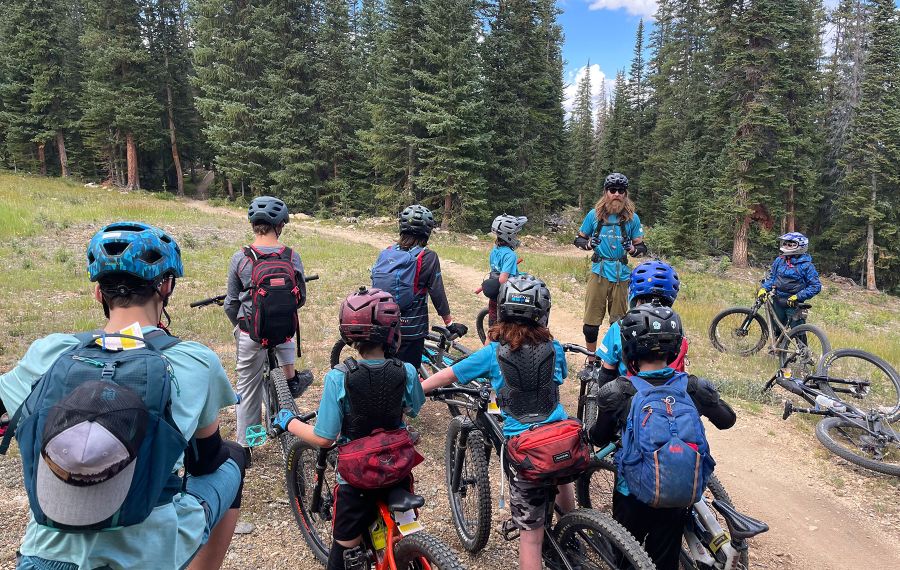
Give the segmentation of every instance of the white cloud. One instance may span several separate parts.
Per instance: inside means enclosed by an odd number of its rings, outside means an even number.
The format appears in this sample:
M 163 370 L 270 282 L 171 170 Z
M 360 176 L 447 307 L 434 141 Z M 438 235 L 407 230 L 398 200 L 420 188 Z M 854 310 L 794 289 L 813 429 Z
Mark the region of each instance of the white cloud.
M 602 91 L 606 88 L 606 77 L 598 64 L 591 64 L 590 68 L 583 66 L 575 70 L 569 71 L 566 78 L 566 85 L 564 91 L 564 99 L 563 103 L 567 116 L 570 114 L 573 106 L 578 84 L 587 73 L 590 72 L 591 90 L 594 108 L 595 110 L 600 99 Z
M 600 10 L 605 9 L 610 10 L 625 9 L 630 15 L 652 18 L 657 9 L 657 4 L 656 0 L 590 0 L 589 10 Z

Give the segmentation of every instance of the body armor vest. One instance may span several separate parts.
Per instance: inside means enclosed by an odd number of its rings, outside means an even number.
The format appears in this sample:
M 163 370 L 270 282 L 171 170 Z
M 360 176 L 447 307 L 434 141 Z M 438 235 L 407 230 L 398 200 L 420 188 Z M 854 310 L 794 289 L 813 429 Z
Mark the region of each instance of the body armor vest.
M 553 343 L 548 342 L 538 345 L 524 345 L 514 352 L 505 344 L 499 344 L 497 351 L 498 362 L 504 379 L 504 385 L 499 391 L 497 402 L 504 412 L 522 423 L 537 423 L 545 420 L 552 414 L 559 404 L 559 386 L 554 379 L 556 354 Z
M 359 363 L 349 357 L 338 369 L 345 373 L 345 390 L 347 409 L 343 419 L 341 433 L 352 440 L 370 435 L 376 429 L 394 430 L 401 426 L 404 407 L 403 402 L 406 390 L 407 376 L 406 370 L 402 362 L 396 359 L 388 359 L 379 364 Z

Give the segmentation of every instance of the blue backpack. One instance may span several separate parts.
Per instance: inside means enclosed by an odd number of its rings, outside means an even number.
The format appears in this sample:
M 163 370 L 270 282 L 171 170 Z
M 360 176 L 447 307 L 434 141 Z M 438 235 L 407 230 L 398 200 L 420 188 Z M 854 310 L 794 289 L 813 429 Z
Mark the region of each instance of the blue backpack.
M 161 351 L 178 343 L 179 339 L 155 330 L 144 337 L 145 347 L 122 351 L 111 351 L 100 347 L 95 341 L 101 334 L 92 332 L 77 334 L 79 344 L 59 357 L 35 383 L 30 394 L 16 413 L 12 421 L 20 450 L 24 472 L 24 482 L 33 516 L 38 524 L 64 532 L 94 532 L 138 524 L 146 519 L 155 507 L 171 502 L 173 496 L 182 490 L 183 480 L 175 471 L 175 466 L 188 444 L 172 418 L 170 397 L 171 383 L 176 382 L 169 363 Z M 100 395 L 126 392 L 139 409 L 142 401 L 141 419 L 146 418 L 146 427 L 139 447 L 133 450 L 133 474 L 124 500 L 104 507 L 115 511 L 105 519 L 87 524 L 67 524 L 51 519 L 41 506 L 40 471 L 48 465 L 47 457 L 43 457 L 45 424 L 65 413 L 71 413 L 70 396 L 81 386 L 87 388 L 109 382 L 111 388 Z M 56 496 L 68 486 L 67 479 L 60 477 L 60 481 L 49 480 Z M 5 452 L 9 439 L 4 439 L 0 452 Z M 51 465 L 50 469 L 58 476 L 57 467 Z M 127 335 L 106 334 L 106 338 Z M 75 484 L 72 489 L 86 488 Z M 80 408 L 76 413 L 85 414 Z M 46 471 L 43 480 L 48 481 Z
M 407 251 L 392 245 L 381 252 L 371 271 L 372 286 L 391 293 L 400 308 L 401 312 L 405 312 L 412 307 L 416 297 L 421 295 L 423 291 L 418 289 L 416 281 L 418 277 L 425 249 L 417 246 Z
M 709 446 L 698 410 L 687 392 L 688 378 L 687 373 L 677 373 L 662 386 L 655 386 L 637 376 L 629 377 L 637 392 L 632 399 L 626 426 L 622 435 L 622 448 L 616 455 L 618 473 L 626 482 L 630 493 L 643 503 L 655 508 L 688 507 L 700 499 L 715 463 L 710 454 Z

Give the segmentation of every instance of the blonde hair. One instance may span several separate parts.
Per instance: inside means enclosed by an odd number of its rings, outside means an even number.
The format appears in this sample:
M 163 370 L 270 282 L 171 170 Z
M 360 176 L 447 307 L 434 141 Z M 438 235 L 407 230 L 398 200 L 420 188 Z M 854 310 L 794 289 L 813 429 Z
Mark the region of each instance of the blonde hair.
M 596 216 L 598 224 L 605 222 L 613 212 L 610 212 L 608 207 L 609 203 L 608 197 L 608 193 L 604 190 L 600 198 L 595 205 Z M 635 205 L 631 200 L 627 193 L 624 196 L 622 212 L 619 212 L 620 220 L 625 221 L 629 221 L 633 218 L 635 211 Z

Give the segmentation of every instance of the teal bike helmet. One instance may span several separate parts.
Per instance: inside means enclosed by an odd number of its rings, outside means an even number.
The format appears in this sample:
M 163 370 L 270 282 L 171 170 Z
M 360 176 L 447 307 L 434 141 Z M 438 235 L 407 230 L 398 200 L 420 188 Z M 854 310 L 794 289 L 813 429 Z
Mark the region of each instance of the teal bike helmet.
M 161 229 L 141 222 L 121 221 L 106 225 L 91 238 L 87 250 L 87 267 L 91 282 L 95 282 L 108 275 L 115 274 L 127 274 L 156 285 L 168 276 L 183 277 L 183 268 L 180 249 L 175 240 Z

